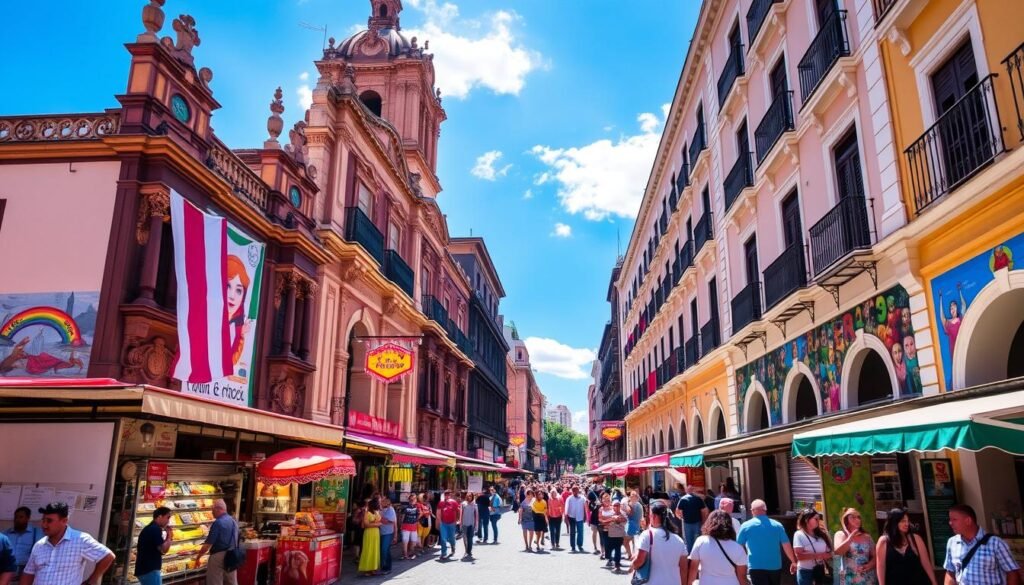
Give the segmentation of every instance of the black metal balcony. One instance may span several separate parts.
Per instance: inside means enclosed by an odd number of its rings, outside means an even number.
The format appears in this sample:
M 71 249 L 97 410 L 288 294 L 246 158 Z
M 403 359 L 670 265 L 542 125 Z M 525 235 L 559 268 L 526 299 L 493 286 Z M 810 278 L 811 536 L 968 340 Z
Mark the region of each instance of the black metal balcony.
M 792 101 L 792 91 L 786 91 L 775 96 L 772 104 L 768 109 L 755 131 L 755 143 L 758 159 L 758 166 L 762 163 L 779 139 L 784 133 L 795 129 Z
M 667 214 L 663 211 L 659 218 L 659 226 L 662 234 L 663 233 L 667 232 L 668 222 L 668 218 Z
M 693 265 L 694 257 L 694 243 L 688 239 L 681 247 L 679 255 L 680 267 L 680 274 L 685 273 L 687 269 Z
M 791 293 L 807 285 L 807 277 L 804 256 L 803 241 L 798 241 L 787 248 L 763 271 L 764 281 L 765 310 L 770 309 Z
M 682 192 L 686 187 L 690 185 L 689 177 L 691 165 L 689 161 L 684 158 L 681 163 L 681 168 L 676 180 L 676 192 L 680 199 L 682 196 Z
M 753 0 L 746 16 L 748 31 L 748 41 L 752 46 L 757 37 L 773 4 L 781 2 L 783 0 Z
M 849 196 L 841 199 L 839 203 L 827 213 L 809 230 L 811 253 L 814 275 L 818 275 L 855 250 L 871 247 L 870 232 L 866 202 L 864 196 Z
M 346 212 L 345 238 L 349 241 L 359 244 L 374 258 L 382 265 L 384 261 L 384 238 L 382 234 L 369 217 L 358 207 L 347 207 Z
M 888 13 L 891 8 L 896 4 L 898 0 L 874 0 L 875 21 L 876 25 L 882 21 Z
M 706 210 L 694 227 L 694 254 L 698 254 L 705 243 L 713 239 L 713 232 L 712 213 Z
M 412 270 L 397 251 L 388 249 L 384 252 L 384 266 L 385 276 L 392 282 L 397 285 L 411 297 L 413 297 L 414 281 L 414 274 Z
M 719 107 L 721 107 L 725 102 L 736 80 L 745 73 L 744 66 L 743 49 L 742 45 L 734 45 L 731 50 L 717 83 Z
M 750 283 L 739 292 L 731 301 L 732 315 L 732 328 L 734 333 L 756 320 L 760 319 L 762 314 L 761 305 L 761 287 L 759 282 L 755 281 Z
M 701 121 L 694 134 L 693 139 L 689 147 L 689 171 L 692 172 L 696 165 L 696 162 L 700 154 L 707 146 L 705 128 L 703 121 Z
M 706 355 L 720 345 L 720 327 L 717 319 L 709 319 L 708 322 L 701 326 L 700 334 L 701 346 L 701 356 Z
M 670 213 L 674 213 L 678 207 L 678 203 L 679 195 L 674 183 L 671 187 L 668 199 L 669 209 Z
M 437 298 L 430 295 L 424 295 L 422 301 L 424 315 L 436 322 L 444 328 L 449 320 L 448 312 L 443 305 Z
M 798 72 L 801 88 L 802 102 L 805 103 L 818 87 L 822 80 L 839 58 L 850 55 L 850 46 L 846 26 L 847 11 L 843 10 L 837 10 L 832 13 L 825 22 L 809 46 L 798 66 Z
M 676 362 L 676 374 L 681 373 L 685 371 L 686 365 L 686 360 L 684 348 L 683 346 L 680 346 L 675 349 L 674 354 L 674 358 Z
M 982 80 L 951 107 L 918 139 L 905 150 L 916 211 L 918 214 L 936 200 L 954 190 L 1004 151 L 999 114 L 996 106 L 993 83 L 997 74 L 992 74 Z
M 700 346 L 699 335 L 694 335 L 687 339 L 684 345 L 685 353 L 685 360 L 687 367 L 692 366 L 697 363 L 700 357 Z
M 1002 61 L 1006 66 L 1012 94 L 1014 99 L 1014 105 L 1016 116 L 1016 127 L 1019 133 L 1021 141 L 1024 141 L 1024 99 L 1024 43 L 1022 43 Z
M 733 166 L 725 178 L 723 184 L 726 211 L 727 213 L 744 188 L 753 187 L 753 153 L 745 152 L 740 154 Z

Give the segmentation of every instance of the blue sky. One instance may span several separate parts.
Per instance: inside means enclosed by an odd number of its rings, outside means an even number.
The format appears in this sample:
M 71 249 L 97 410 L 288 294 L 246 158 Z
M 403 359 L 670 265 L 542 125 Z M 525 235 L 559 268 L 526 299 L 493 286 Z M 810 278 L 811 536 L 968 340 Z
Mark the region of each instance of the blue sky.
M 604 296 L 619 244 L 626 247 L 660 134 L 665 108 L 671 100 L 696 19 L 699 2 L 684 0 L 649 3 L 602 0 L 464 0 L 460 1 L 404 0 L 402 32 L 430 42 L 448 120 L 442 126 L 437 171 L 444 190 L 438 198 L 453 235 L 483 235 L 508 293 L 501 310 L 528 342 L 541 387 L 552 404 L 567 403 L 582 429 L 590 366 L 610 311 Z M 302 103 L 317 74 L 312 64 L 323 46 L 323 34 L 301 25 L 323 26 L 339 41 L 366 24 L 370 0 L 282 0 L 232 1 L 166 0 L 164 35 L 172 35 L 171 19 L 182 12 L 195 17 L 202 44 L 194 50 L 197 66 L 212 68 L 214 95 L 222 105 L 212 121 L 219 137 L 234 149 L 262 145 L 269 103 L 278 84 L 284 89 L 286 128 L 302 117 Z M 128 58 L 123 46 L 141 32 L 141 0 L 117 0 L 96 4 L 59 0 L 47 10 L 46 27 L 63 35 L 41 34 L 41 10 L 32 2 L 17 2 L 7 7 L 8 21 L 23 24 L 8 28 L 0 42 L 5 60 L 5 88 L 0 115 L 95 111 L 118 106 L 113 96 L 126 88 Z

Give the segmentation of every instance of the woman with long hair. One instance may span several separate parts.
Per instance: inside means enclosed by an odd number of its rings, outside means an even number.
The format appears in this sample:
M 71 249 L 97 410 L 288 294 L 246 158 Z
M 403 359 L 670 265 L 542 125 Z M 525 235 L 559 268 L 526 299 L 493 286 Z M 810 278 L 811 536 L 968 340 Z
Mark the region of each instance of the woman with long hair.
M 434 539 L 431 535 L 431 530 L 433 523 L 433 513 L 429 501 L 427 492 L 423 492 L 419 496 L 417 504 L 420 513 L 418 523 L 417 532 L 419 539 L 419 551 L 432 548 Z
M 937 585 L 933 571 L 930 554 L 921 537 L 912 530 L 906 510 L 896 508 L 889 511 L 883 532 L 876 545 L 875 554 L 877 562 L 878 585 Z
M 643 506 L 640 501 L 638 492 L 634 489 L 630 489 L 627 503 L 624 502 L 623 511 L 627 518 L 626 535 L 623 541 L 626 555 L 625 556 L 626 560 L 632 560 L 634 552 L 632 546 L 634 537 L 640 534 L 641 528 L 641 521 L 644 515 Z
M 685 543 L 675 527 L 668 519 L 671 513 L 663 500 L 653 500 L 649 508 L 648 523 L 650 527 L 642 532 L 637 539 L 637 550 L 631 566 L 631 571 L 640 571 L 649 563 L 647 568 L 648 585 L 682 585 L 687 579 L 687 551 Z
M 244 348 L 244 339 L 252 325 L 252 320 L 246 318 L 245 304 L 250 284 L 250 280 L 243 261 L 234 255 L 228 255 L 226 259 L 226 310 L 230 333 L 229 340 L 233 366 L 238 367 Z M 235 370 L 234 375 L 241 373 Z
M 600 525 L 599 516 L 601 508 L 601 503 L 595 492 L 591 491 L 588 493 L 587 514 L 588 523 L 591 527 L 592 543 L 595 554 L 601 555 L 602 560 L 604 557 L 603 540 L 600 536 Z
M 730 516 L 725 511 L 715 510 L 709 516 L 702 527 L 702 535 L 696 538 L 693 548 L 689 552 L 689 567 L 687 585 L 692 584 L 699 577 L 701 585 L 746 585 L 747 553 L 743 546 L 737 543 L 735 529 Z
M 547 519 L 551 544 L 551 550 L 562 550 L 560 546 L 560 538 L 562 521 L 564 514 L 564 501 L 557 488 L 552 488 L 549 494 L 548 501 Z
M 363 524 L 363 520 L 369 500 L 366 499 L 356 505 L 349 517 L 349 522 L 352 532 L 352 543 L 354 555 L 357 564 L 361 556 L 364 531 Z
M 540 487 L 535 494 L 535 498 L 531 506 L 533 515 L 533 523 L 535 539 L 536 551 L 541 553 L 547 531 L 547 493 Z
M 524 491 L 524 498 L 518 512 L 518 522 L 522 528 L 525 552 L 533 552 L 532 546 L 532 542 L 534 538 L 534 516 L 532 507 L 534 496 L 532 488 Z
M 378 575 L 380 566 L 380 535 L 379 528 L 381 524 L 380 501 L 375 497 L 369 500 L 363 519 L 363 532 L 362 549 L 358 566 L 358 572 L 363 575 Z
M 599 534 L 602 552 L 601 559 L 608 561 L 611 557 L 609 548 L 607 528 L 608 519 L 614 514 L 610 493 L 606 492 L 601 495 L 600 501 L 601 505 L 598 511 L 598 524 Z
M 613 568 L 615 573 L 622 571 L 621 560 L 621 548 L 624 536 L 627 519 L 621 508 L 621 501 L 614 501 L 611 506 L 611 514 L 607 514 L 602 508 L 602 515 L 601 520 L 606 536 L 605 540 L 606 544 L 606 567 Z
M 831 562 L 833 552 L 829 537 L 821 525 L 819 513 L 814 509 L 808 508 L 801 511 L 797 517 L 797 529 L 793 537 L 793 548 L 797 561 L 797 572 L 796 577 L 797 585 L 825 585 L 826 581 L 827 564 Z
M 877 585 L 875 544 L 870 534 L 864 530 L 861 514 L 855 508 L 847 508 L 842 512 L 841 521 L 841 529 L 835 533 L 835 554 L 840 555 L 842 560 L 841 567 L 842 581 L 843 585 Z

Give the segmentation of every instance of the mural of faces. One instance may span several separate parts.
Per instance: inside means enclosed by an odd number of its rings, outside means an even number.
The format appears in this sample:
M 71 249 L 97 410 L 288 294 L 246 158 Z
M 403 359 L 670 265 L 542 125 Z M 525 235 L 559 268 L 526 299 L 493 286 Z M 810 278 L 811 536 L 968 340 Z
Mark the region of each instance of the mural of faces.
M 851 309 L 787 342 L 778 348 L 738 369 L 736 374 L 740 403 L 744 403 L 751 382 L 756 378 L 766 390 L 770 404 L 769 416 L 773 426 L 782 422 L 782 398 L 786 377 L 797 361 L 803 363 L 811 372 L 821 393 L 820 399 L 825 412 L 835 412 L 841 408 L 842 368 L 849 346 L 856 340 L 856 331 L 861 330 L 878 338 L 888 350 L 884 358 L 891 362 L 896 372 L 900 395 L 919 394 L 922 388 L 917 362 L 917 354 L 913 328 L 910 317 L 909 296 L 902 287 L 897 286 L 867 300 Z

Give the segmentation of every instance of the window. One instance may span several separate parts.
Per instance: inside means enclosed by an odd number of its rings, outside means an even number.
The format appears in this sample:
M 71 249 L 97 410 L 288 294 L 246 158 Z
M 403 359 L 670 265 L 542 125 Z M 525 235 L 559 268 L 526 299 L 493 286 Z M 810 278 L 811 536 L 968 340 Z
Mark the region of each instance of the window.
M 747 283 L 750 284 L 759 281 L 759 271 L 757 249 L 756 235 L 752 235 L 744 244 L 744 251 L 746 275 Z
M 373 216 L 373 208 L 374 198 L 371 192 L 363 183 L 359 183 L 357 205 L 360 210 L 368 217 L 372 220 Z
M 747 156 L 750 151 L 747 121 L 745 117 L 739 126 L 736 136 L 737 152 L 737 158 L 740 159 Z
M 798 193 L 795 189 L 782 201 L 782 217 L 784 240 L 787 249 L 791 246 L 802 243 L 802 231 L 799 207 Z
M 431 287 L 431 273 L 428 268 L 424 267 L 422 270 L 422 276 L 421 280 L 422 294 L 427 295 L 432 294 L 430 293 Z
M 396 251 L 400 251 L 401 237 L 401 229 L 395 221 L 391 220 L 388 227 L 388 249 Z
M 360 94 L 359 99 L 375 116 L 380 117 L 382 114 L 382 98 L 376 91 L 368 90 Z
M 860 163 L 856 129 L 852 128 L 838 143 L 834 149 L 834 163 L 836 172 L 837 190 L 840 200 L 849 197 L 864 197 L 865 193 Z
M 788 84 L 785 66 L 785 58 L 780 58 L 771 71 L 769 78 L 771 97 L 776 98 L 788 91 Z

